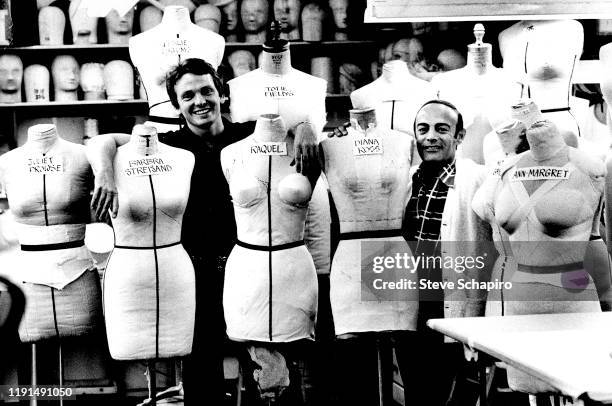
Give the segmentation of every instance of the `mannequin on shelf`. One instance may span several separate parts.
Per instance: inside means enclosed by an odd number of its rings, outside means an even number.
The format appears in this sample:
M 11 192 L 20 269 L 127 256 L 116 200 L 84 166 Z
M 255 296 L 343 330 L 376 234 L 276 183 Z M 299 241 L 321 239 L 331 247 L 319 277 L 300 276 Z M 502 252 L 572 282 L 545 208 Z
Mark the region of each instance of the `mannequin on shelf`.
M 427 101 L 434 97 L 433 89 L 429 83 L 411 75 L 405 62 L 398 60 L 388 62 L 383 65 L 381 77 L 369 84 L 353 92 L 350 96 L 353 107 L 357 109 L 372 107 L 376 109 L 376 120 L 379 128 L 397 130 L 414 136 L 413 123 L 418 109 Z M 414 158 L 418 158 L 416 153 Z
M 237 50 L 232 53 L 228 58 L 228 62 L 232 69 L 235 78 L 249 72 L 255 70 L 257 63 L 255 58 L 251 52 L 246 50 Z
M 281 22 L 281 32 L 282 30 L 281 38 L 288 40 L 299 40 L 300 38 L 299 24 L 301 11 L 301 4 L 300 0 L 274 0 L 274 19 Z
M 124 15 L 120 16 L 117 11 L 113 9 L 105 18 L 107 30 L 108 40 L 108 44 L 127 44 L 132 35 L 134 12 L 133 8 Z
M 113 163 L 116 183 L 119 194 L 119 211 L 117 217 L 112 219 L 115 236 L 115 248 L 106 267 L 104 283 L 104 310 L 108 341 L 111 356 L 118 360 L 153 359 L 184 356 L 190 353 L 192 344 L 195 309 L 194 271 L 190 258 L 180 243 L 182 219 L 189 193 L 191 175 L 194 165 L 194 155 L 190 152 L 159 143 L 155 128 L 141 125 L 136 125 L 129 142 L 118 149 Z
M 104 67 L 104 81 L 107 94 L 109 100 L 130 100 L 134 99 L 134 79 L 133 68 L 128 62 L 120 60 L 115 60 L 107 63 Z
M 80 70 L 78 63 L 74 57 L 70 55 L 60 55 L 54 58 L 51 68 L 54 88 L 54 100 L 56 101 L 69 102 L 78 100 L 78 95 L 77 91 L 79 86 Z
M 139 19 L 140 31 L 145 32 L 161 23 L 162 19 L 162 11 L 154 6 L 147 6 L 140 11 Z
M 601 312 L 597 288 L 607 285 L 609 291 L 610 275 L 606 258 L 598 263 L 597 253 L 591 248 L 591 243 L 598 239 L 601 208 L 603 198 L 605 167 L 599 159 L 591 157 L 577 149 L 567 146 L 562 135 L 554 123 L 545 120 L 534 123 L 526 132 L 530 150 L 505 160 L 501 166 L 493 187 L 475 197 L 472 207 L 479 216 L 495 226 L 501 227 L 507 234 L 517 267 L 516 271 L 509 279 L 512 283 L 512 289 L 507 290 L 505 296 L 505 315 L 581 312 Z M 542 382 L 515 369 L 508 368 L 508 379 L 510 387 L 515 390 L 531 393 L 551 392 L 552 388 Z
M 323 40 L 323 24 L 325 17 L 325 11 L 318 3 L 308 3 L 302 10 L 301 16 L 302 26 L 302 39 L 305 41 L 310 41 L 314 42 Z
M 207 29 L 215 33 L 219 33 L 221 21 L 221 12 L 218 8 L 213 5 L 208 4 L 204 4 L 197 7 L 194 13 L 194 21 L 197 26 Z
M 237 42 L 237 35 L 236 33 L 239 19 L 238 16 L 238 7 L 237 0 L 231 0 L 229 1 L 224 1 L 223 4 L 219 4 L 220 9 L 223 17 L 222 21 L 224 22 L 221 32 L 224 36 L 227 42 Z
M 27 67 L 24 72 L 24 82 L 26 101 L 31 102 L 46 102 L 50 101 L 50 75 L 49 71 L 44 65 L 35 64 Z
M 545 119 L 554 122 L 561 133 L 573 133 L 576 138 L 580 136 L 578 125 L 570 110 L 570 104 L 571 80 L 574 69 L 582 53 L 584 38 L 583 28 L 580 22 L 573 20 L 551 20 L 549 21 L 522 21 L 515 24 L 500 33 L 498 38 L 504 69 L 512 75 L 514 80 L 521 83 L 522 87 L 514 93 L 514 98 L 525 97 L 533 99 L 540 109 Z
M 38 24 L 40 45 L 62 45 L 64 42 L 63 38 L 66 22 L 66 18 L 63 12 L 60 8 L 53 6 L 48 6 L 40 8 L 38 16 Z
M 245 42 L 250 43 L 263 43 L 266 38 L 266 29 L 268 22 L 269 5 L 267 0 L 243 0 L 241 4 L 241 19 L 245 33 Z
M 129 42 L 129 51 L 132 62 L 136 67 L 146 90 L 149 107 L 149 124 L 154 125 L 160 132 L 178 129 L 180 123 L 178 111 L 171 105 L 165 86 L 165 74 L 180 61 L 192 57 L 200 58 L 208 62 L 216 69 L 219 65 L 223 57 L 225 42 L 222 36 L 197 26 L 191 22 L 189 13 L 187 8 L 178 6 L 169 6 L 164 9 L 163 21 L 158 25 L 146 31 L 131 38 Z
M 104 100 L 105 98 L 104 65 L 100 63 L 86 63 L 81 67 L 80 76 L 80 85 L 84 94 L 84 100 Z
M 484 136 L 493 130 L 490 123 L 503 121 L 500 117 L 507 118 L 507 109 L 517 98 L 516 93 L 520 88 L 504 70 L 494 67 L 492 63 L 492 45 L 483 42 L 484 28 L 481 23 L 474 26 L 475 43 L 468 45 L 468 54 L 467 65 L 463 68 L 438 74 L 431 81 L 440 98 L 450 101 L 458 107 L 464 116 L 464 122 L 467 133 L 458 150 L 459 157 L 468 158 L 479 164 L 484 164 L 483 143 Z
M 22 61 L 18 56 L 10 54 L 0 55 L 0 103 L 16 103 L 22 101 L 21 85 L 22 85 L 24 69 Z
M 348 27 L 347 22 L 348 18 L 348 14 L 349 0 L 329 0 L 329 5 L 332 11 L 335 27 L 334 40 L 339 41 L 348 40 L 348 32 L 347 34 Z
M 69 8 L 69 17 L 72 33 L 73 43 L 80 45 L 94 44 L 98 43 L 97 30 L 98 18 L 89 16 L 87 13 L 87 9 L 83 7 L 78 7 L 81 5 L 81 1 L 71 1 Z

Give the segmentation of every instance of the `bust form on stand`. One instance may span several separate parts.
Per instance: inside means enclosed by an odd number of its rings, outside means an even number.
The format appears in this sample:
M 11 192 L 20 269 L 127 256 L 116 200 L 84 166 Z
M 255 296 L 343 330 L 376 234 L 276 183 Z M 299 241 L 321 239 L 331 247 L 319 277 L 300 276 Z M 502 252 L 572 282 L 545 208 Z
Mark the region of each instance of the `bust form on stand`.
M 493 129 L 491 123 L 498 123 L 507 117 L 507 109 L 516 99 L 516 91 L 520 88 L 504 70 L 494 67 L 492 63 L 492 45 L 483 42 L 484 28 L 481 23 L 474 26 L 475 43 L 468 45 L 468 54 L 467 65 L 463 68 L 438 74 L 432 80 L 432 86 L 436 89 L 439 98 L 452 102 L 462 113 L 466 130 L 466 135 L 458 150 L 459 157 L 468 158 L 479 164 L 484 164 L 483 145 L 483 138 Z
M 243 0 L 241 4 L 241 19 L 245 34 L 245 42 L 250 43 L 263 43 L 266 38 L 266 29 L 268 21 L 269 6 L 267 0 Z
M 169 6 L 164 9 L 163 20 L 159 25 L 131 38 L 129 42 L 129 51 L 132 62 L 136 67 L 146 90 L 149 107 L 149 123 L 157 128 L 160 132 L 178 129 L 179 119 L 179 113 L 171 104 L 165 86 L 165 78 L 168 71 L 182 60 L 193 57 L 203 59 L 217 69 L 223 57 L 225 42 L 223 37 L 206 29 L 197 26 L 191 22 L 187 7 Z M 156 117 L 162 117 L 161 122 L 156 121 Z M 173 119 L 177 124 L 167 124 Z
M 329 0 L 329 5 L 332 11 L 335 26 L 334 39 L 338 41 L 348 40 L 348 32 L 347 34 L 348 26 L 347 22 L 348 18 L 348 14 L 349 0 Z
M 72 33 L 73 43 L 80 45 L 94 44 L 98 43 L 97 30 L 98 18 L 89 16 L 86 8 L 80 7 L 81 3 L 80 1 L 71 1 L 69 8 L 69 17 Z
M 22 61 L 18 56 L 10 54 L 0 55 L 0 103 L 16 103 L 22 101 L 22 93 L 21 88 L 23 80 L 23 76 L 24 70 Z
M 612 224 L 612 149 L 607 150 L 606 165 L 607 172 L 605 185 L 605 224 Z M 612 75 L 602 75 L 600 86 L 604 100 L 607 106 L 608 115 L 612 108 Z M 612 67 L 612 43 L 601 46 L 599 53 L 599 59 L 603 67 L 603 72 L 609 72 Z M 612 254 L 612 227 L 606 227 L 606 239 L 608 247 L 608 251 Z M 610 131 L 610 140 L 612 140 L 612 125 L 608 118 L 608 127 Z
M 70 55 L 58 55 L 53 61 L 51 68 L 54 88 L 54 101 L 74 101 L 78 100 L 78 95 L 77 91 L 79 86 L 80 69 L 78 63 L 74 57 Z
M 300 0 L 274 0 L 274 19 L 281 22 L 281 38 L 288 40 L 299 40 L 300 38 L 299 24 L 301 12 L 301 4 Z
M 108 42 L 110 44 L 128 44 L 129 39 L 132 37 L 133 22 L 134 16 L 134 10 L 132 9 L 122 16 L 119 15 L 117 11 L 113 9 L 105 18 L 107 30 Z
M 63 38 L 66 22 L 66 18 L 63 12 L 60 8 L 53 6 L 48 6 L 40 8 L 38 16 L 38 24 L 40 45 L 62 45 L 64 42 Z
M 50 101 L 50 75 L 49 71 L 44 65 L 35 64 L 27 67 L 24 72 L 24 82 L 26 101 L 31 102 L 46 102 Z

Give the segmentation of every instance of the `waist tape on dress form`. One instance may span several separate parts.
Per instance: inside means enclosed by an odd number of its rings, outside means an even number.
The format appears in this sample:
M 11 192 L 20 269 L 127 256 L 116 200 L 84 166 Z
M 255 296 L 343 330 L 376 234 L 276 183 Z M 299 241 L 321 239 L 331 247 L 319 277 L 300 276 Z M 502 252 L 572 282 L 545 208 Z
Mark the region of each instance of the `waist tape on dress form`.
M 584 270 L 584 262 L 576 262 L 574 263 L 564 264 L 544 266 L 535 266 L 531 265 L 517 264 L 518 271 L 535 274 L 549 274 Z
M 342 233 L 339 235 L 340 240 L 368 239 L 371 238 L 381 238 L 402 237 L 402 230 L 398 229 L 393 230 L 373 230 Z
M 38 246 L 68 243 L 84 240 L 85 236 L 86 224 L 65 224 L 45 226 L 37 226 L 17 223 L 16 227 L 16 231 L 20 244 L 28 246 Z
M 304 240 L 301 240 L 283 244 L 271 246 L 257 245 L 247 243 L 237 240 L 236 245 L 249 249 L 253 250 L 264 251 L 276 251 L 288 249 L 293 248 L 304 245 Z

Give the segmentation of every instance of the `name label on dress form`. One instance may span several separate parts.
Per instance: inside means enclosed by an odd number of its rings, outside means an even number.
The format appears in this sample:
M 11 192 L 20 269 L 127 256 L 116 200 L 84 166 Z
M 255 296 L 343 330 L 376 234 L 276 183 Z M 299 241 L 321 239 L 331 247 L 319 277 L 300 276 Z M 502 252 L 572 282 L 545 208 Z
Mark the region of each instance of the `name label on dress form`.
M 370 136 L 363 138 L 358 138 L 353 140 L 353 152 L 354 156 L 372 155 L 381 154 L 383 153 L 383 146 L 381 137 L 375 136 Z
M 173 169 L 172 165 L 166 162 L 161 158 L 144 158 L 142 159 L 128 160 L 128 165 L 129 167 L 125 169 L 125 174 L 129 177 L 139 176 L 158 175 L 171 173 Z
M 46 157 L 28 158 L 26 160 L 26 172 L 30 174 L 59 174 L 65 172 L 65 166 L 62 158 L 57 156 L 44 156 Z
M 539 166 L 537 167 L 530 167 L 518 168 L 511 177 L 511 181 L 542 180 L 564 180 L 569 179 L 570 173 L 570 169 L 566 169 L 558 167 Z
M 274 86 L 264 86 L 263 91 L 264 89 L 264 98 L 281 99 L 287 98 L 294 97 L 296 93 L 296 91 L 288 86 L 284 85 L 278 85 Z
M 287 151 L 286 142 L 261 142 L 256 145 L 250 146 L 250 153 L 253 155 L 268 155 L 287 156 Z
M 191 53 L 192 48 L 190 42 L 186 39 L 182 39 L 177 39 L 167 40 L 162 42 L 162 56 L 176 56 Z

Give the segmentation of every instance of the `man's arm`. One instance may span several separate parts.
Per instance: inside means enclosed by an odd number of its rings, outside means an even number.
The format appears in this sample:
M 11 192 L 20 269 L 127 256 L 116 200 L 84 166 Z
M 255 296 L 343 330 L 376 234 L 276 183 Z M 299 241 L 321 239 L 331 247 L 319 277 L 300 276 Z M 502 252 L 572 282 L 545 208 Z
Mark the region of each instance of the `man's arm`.
M 314 187 L 319 176 L 321 169 L 319 164 L 318 149 L 318 140 L 317 133 L 313 125 L 310 122 L 304 121 L 299 123 L 288 131 L 294 135 L 294 160 L 291 164 L 296 166 L 296 172 L 301 173 L 308 177 Z
M 91 208 L 95 213 L 96 220 L 104 221 L 108 211 L 110 208 L 112 217 L 116 217 L 118 210 L 118 200 L 117 191 L 114 179 L 113 162 L 117 147 L 129 142 L 130 134 L 114 133 L 97 136 L 91 139 L 86 150 L 87 156 L 95 177 L 94 188 L 91 204 Z

